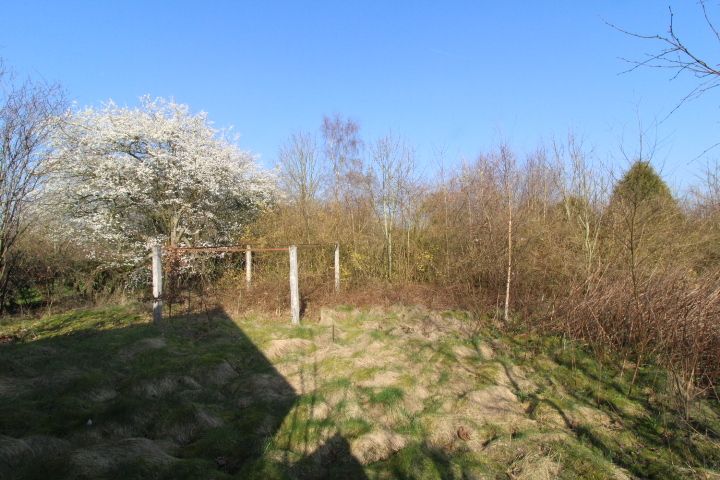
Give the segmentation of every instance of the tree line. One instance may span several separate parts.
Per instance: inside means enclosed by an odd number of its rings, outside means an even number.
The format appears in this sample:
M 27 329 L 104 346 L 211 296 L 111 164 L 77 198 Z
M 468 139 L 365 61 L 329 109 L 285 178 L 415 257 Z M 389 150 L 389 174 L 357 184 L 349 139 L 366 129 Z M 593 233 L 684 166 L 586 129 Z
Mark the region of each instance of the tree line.
M 675 385 L 688 399 L 702 392 L 712 393 L 720 372 L 720 197 L 718 165 L 708 167 L 705 178 L 682 198 L 675 196 L 655 168 L 652 156 L 641 149 L 629 156 L 626 170 L 616 173 L 604 166 L 574 135 L 537 148 L 522 158 L 506 143 L 453 170 L 439 168 L 431 180 L 418 175 L 413 149 L 396 136 L 388 135 L 371 142 L 362 140 L 357 122 L 336 116 L 325 118 L 319 132 L 294 134 L 280 150 L 280 180 L 285 197 L 253 223 L 250 237 L 272 243 L 341 241 L 344 251 L 343 279 L 357 288 L 380 282 L 395 289 L 418 284 L 433 285 L 444 298 L 452 298 L 455 305 L 491 313 L 501 324 L 563 335 L 623 357 L 623 365 L 635 375 L 646 361 L 660 361 L 674 372 Z M 318 275 L 329 267 L 318 258 Z
M 150 243 L 195 246 L 228 244 L 283 245 L 295 243 L 341 243 L 343 288 L 358 291 L 379 285 L 396 292 L 419 285 L 430 286 L 451 305 L 491 315 L 499 325 L 562 335 L 623 357 L 623 365 L 636 376 L 640 366 L 653 360 L 670 368 L 677 389 L 688 403 L 695 395 L 712 393 L 720 376 L 720 188 L 720 167 L 709 167 L 705 179 L 683 198 L 675 197 L 643 150 L 629 158 L 627 171 L 614 176 L 572 135 L 520 156 L 506 143 L 452 169 L 442 166 L 452 161 L 438 152 L 432 179 L 419 174 L 414 148 L 392 132 L 376 139 L 364 139 L 358 122 L 339 115 L 324 117 L 317 131 L 294 133 L 278 150 L 278 170 L 268 173 L 225 132 L 212 127 L 205 113 L 193 114 L 188 106 L 161 99 L 143 98 L 137 107 L 121 107 L 110 102 L 98 108 L 70 109 L 56 86 L 30 82 L 18 83 L 6 72 L 0 107 L 0 308 L 11 312 L 60 301 L 86 302 L 105 295 L 147 296 L 148 280 L 147 253 Z M 177 258 L 175 286 L 223 284 L 237 272 L 239 258 Z M 331 259 L 319 252 L 305 255 L 303 267 L 305 276 L 327 277 Z M 265 262 L 265 273 L 280 282 L 286 271 L 284 258 Z

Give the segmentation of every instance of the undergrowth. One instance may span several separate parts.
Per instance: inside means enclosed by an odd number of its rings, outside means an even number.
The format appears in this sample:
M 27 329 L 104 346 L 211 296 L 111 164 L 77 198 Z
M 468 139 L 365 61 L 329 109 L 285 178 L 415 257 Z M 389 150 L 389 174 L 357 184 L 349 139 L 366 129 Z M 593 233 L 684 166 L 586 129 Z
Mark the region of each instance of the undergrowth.
M 400 306 L 359 310 L 348 306 L 325 313 L 332 326 L 307 316 L 300 328 L 256 315 L 233 318 L 221 309 L 171 318 L 154 325 L 139 307 L 122 306 L 76 310 L 34 319 L 0 320 L 0 334 L 16 340 L 0 347 L 0 474 L 5 478 L 412 478 L 711 478 L 720 475 L 720 406 L 710 399 L 699 399 L 686 417 L 674 400 L 667 373 L 654 365 L 642 365 L 633 386 L 632 372 L 611 356 L 598 357 L 583 347 L 559 338 L 523 333 L 507 334 L 464 312 L 440 312 Z

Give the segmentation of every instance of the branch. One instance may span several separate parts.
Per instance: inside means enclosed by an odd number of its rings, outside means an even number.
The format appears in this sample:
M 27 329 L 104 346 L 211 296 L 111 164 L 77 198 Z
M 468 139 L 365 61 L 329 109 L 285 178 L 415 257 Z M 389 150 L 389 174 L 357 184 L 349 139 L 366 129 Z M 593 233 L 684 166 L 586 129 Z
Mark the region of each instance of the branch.
M 630 73 L 639 68 L 658 68 L 674 70 L 674 74 L 670 78 L 671 82 L 685 72 L 689 72 L 702 81 L 686 95 L 678 103 L 661 122 L 665 120 L 686 102 L 699 97 L 708 91 L 720 85 L 720 70 L 701 58 L 682 41 L 675 30 L 673 9 L 669 6 L 669 23 L 667 35 L 645 35 L 629 31 L 607 21 L 603 21 L 610 27 L 626 35 L 643 40 L 649 40 L 664 45 L 659 51 L 651 54 L 646 54 L 647 58 L 640 60 L 634 60 L 620 57 L 624 61 L 631 64 L 630 68 L 619 73 L 621 74 Z M 705 22 L 720 43 L 720 33 L 716 28 L 709 15 L 704 0 L 699 0 Z

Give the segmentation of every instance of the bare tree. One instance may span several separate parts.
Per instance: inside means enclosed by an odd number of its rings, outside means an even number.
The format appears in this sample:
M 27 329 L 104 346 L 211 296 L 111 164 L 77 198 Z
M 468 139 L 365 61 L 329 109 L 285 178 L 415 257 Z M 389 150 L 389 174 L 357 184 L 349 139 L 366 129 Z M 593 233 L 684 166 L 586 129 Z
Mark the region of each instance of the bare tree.
M 598 253 L 603 211 L 600 207 L 608 188 L 603 175 L 599 175 L 590 165 L 588 161 L 589 153 L 584 150 L 582 142 L 572 134 L 568 135 L 566 144 L 553 141 L 553 152 L 555 161 L 559 168 L 568 170 L 567 175 L 558 182 L 558 186 L 562 193 L 562 201 L 565 218 L 579 238 L 584 258 L 584 271 L 587 279 L 592 272 Z
M 351 119 L 346 119 L 337 114 L 332 117 L 324 117 L 321 130 L 323 136 L 326 158 L 332 170 L 330 181 L 331 197 L 333 201 L 334 220 L 333 233 L 338 238 L 343 222 L 343 216 L 340 211 L 342 202 L 345 210 L 349 215 L 352 248 L 355 248 L 358 229 L 359 205 L 367 187 L 367 178 L 360 152 L 362 145 L 359 135 L 359 124 Z
M 397 138 L 390 134 L 379 139 L 371 148 L 371 155 L 376 178 L 376 192 L 375 196 L 382 221 L 384 244 L 385 244 L 386 274 L 388 278 L 392 277 L 393 269 L 393 228 L 400 214 L 400 210 L 405 204 L 404 200 L 407 196 L 414 166 L 414 158 L 412 150 Z
M 325 144 L 325 153 L 332 167 L 332 184 L 333 198 L 337 203 L 340 199 L 340 192 L 343 183 L 349 171 L 356 170 L 359 160 L 358 156 L 361 146 L 361 142 L 358 137 L 359 129 L 358 123 L 351 119 L 345 119 L 336 113 L 333 117 L 324 116 L 321 129 Z
M 503 144 L 500 148 L 499 155 L 500 167 L 507 209 L 507 273 L 504 312 L 504 322 L 509 323 L 509 312 L 511 287 L 513 252 L 513 207 L 514 197 L 513 193 L 514 187 L 515 165 L 515 157 L 507 145 Z
M 45 178 L 48 156 L 47 141 L 56 124 L 64 106 L 63 97 L 58 86 L 33 82 L 29 80 L 18 84 L 14 82 L 11 74 L 0 70 L 0 313 L 5 308 L 9 283 L 14 265 L 13 248 L 28 226 L 28 212 L 40 189 Z
M 322 174 L 322 167 L 318 153 L 317 141 L 313 135 L 301 132 L 291 136 L 287 143 L 280 148 L 279 155 L 279 161 L 281 169 L 280 177 L 285 189 L 296 203 L 300 210 L 303 217 L 306 241 L 309 242 L 310 228 L 309 218 L 311 205 L 317 198 L 319 191 Z
M 716 162 L 707 164 L 703 173 L 702 180 L 703 186 L 694 188 L 692 192 L 700 209 L 704 215 L 709 216 L 720 214 L 720 162 Z

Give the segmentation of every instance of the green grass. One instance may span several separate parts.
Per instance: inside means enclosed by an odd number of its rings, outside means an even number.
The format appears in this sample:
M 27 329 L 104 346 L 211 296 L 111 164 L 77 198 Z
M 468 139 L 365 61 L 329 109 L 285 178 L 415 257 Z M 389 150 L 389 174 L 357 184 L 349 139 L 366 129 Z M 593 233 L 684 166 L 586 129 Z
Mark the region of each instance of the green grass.
M 377 390 L 366 389 L 366 393 L 369 403 L 381 405 L 388 408 L 396 406 L 404 397 L 404 393 L 402 389 L 394 387 L 388 387 Z
M 701 400 L 692 414 L 696 422 L 709 426 L 710 435 L 698 435 L 674 405 L 667 388 L 665 374 L 652 366 L 641 369 L 640 384 L 631 388 L 630 375 L 623 376 L 618 368 L 619 362 L 608 359 L 602 362 L 580 346 L 566 345 L 554 338 L 522 337 L 513 339 L 512 360 L 529 368 L 539 388 L 528 396 L 531 402 L 545 404 L 571 420 L 571 428 L 579 446 L 572 450 L 565 443 L 560 450 L 567 462 L 589 478 L 594 476 L 586 472 L 586 463 L 602 463 L 598 458 L 610 462 L 641 478 L 689 478 L 702 469 L 720 471 L 720 436 L 720 417 L 717 403 Z M 657 392 L 654 403 L 640 391 Z M 586 411 L 597 413 L 597 418 L 587 418 Z M 529 351 L 541 352 L 531 356 L 525 355 Z
M 670 395 L 667 373 L 652 365 L 642 367 L 632 390 L 628 371 L 623 373 L 616 358 L 599 359 L 584 348 L 557 338 L 526 334 L 506 335 L 480 323 L 465 312 L 434 313 L 395 307 L 381 313 L 342 308 L 334 342 L 329 328 L 307 322 L 299 328 L 257 316 L 233 319 L 220 310 L 205 314 L 173 318 L 155 326 L 146 312 L 134 306 L 81 309 L 36 319 L 0 318 L 0 334 L 14 334 L 21 340 L 0 348 L 0 478 L 408 478 L 427 479 L 506 478 L 550 472 L 548 478 L 610 478 L 621 473 L 642 478 L 699 478 L 720 472 L 720 406 L 709 400 L 698 400 L 687 422 Z M 304 339 L 312 343 L 269 360 L 261 351 L 277 341 Z M 426 316 L 435 314 L 441 330 L 427 331 Z M 479 354 L 491 344 L 493 356 Z

